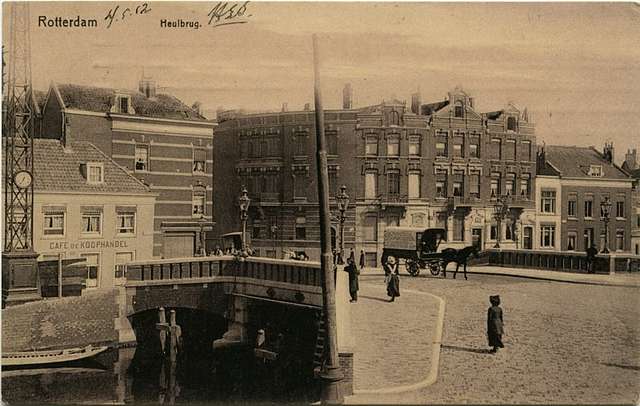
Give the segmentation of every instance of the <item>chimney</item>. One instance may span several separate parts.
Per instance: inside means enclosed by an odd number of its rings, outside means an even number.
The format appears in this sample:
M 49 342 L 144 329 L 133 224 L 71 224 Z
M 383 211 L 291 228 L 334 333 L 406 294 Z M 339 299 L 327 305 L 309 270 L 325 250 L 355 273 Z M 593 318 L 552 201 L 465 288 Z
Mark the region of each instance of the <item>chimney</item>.
M 629 170 L 633 170 L 637 169 L 638 165 L 637 160 L 637 153 L 636 149 L 632 149 L 634 150 L 628 150 L 626 154 L 625 155 L 625 160 L 626 166 Z
M 473 110 L 474 106 L 474 99 L 473 97 L 469 97 L 468 99 L 469 103 L 469 105 Z
M 144 77 L 140 80 L 139 85 L 139 89 L 140 93 L 144 93 L 147 98 L 151 98 L 156 96 L 156 83 L 154 80 L 145 78 Z
M 353 93 L 352 88 L 350 83 L 345 84 L 345 85 L 343 89 L 343 109 L 352 109 L 352 101 Z
M 288 103 L 284 102 L 282 104 L 282 110 L 280 111 L 284 112 L 287 112 L 288 110 Z
M 310 103 L 305 103 L 304 107 L 304 111 L 310 111 Z
M 613 144 L 614 143 L 610 142 L 604 144 L 603 153 L 604 157 L 609 163 L 613 163 L 614 161 L 614 151 Z
M 420 114 L 421 97 L 421 93 L 418 89 L 418 92 L 412 94 L 411 108 L 411 112 L 415 114 Z

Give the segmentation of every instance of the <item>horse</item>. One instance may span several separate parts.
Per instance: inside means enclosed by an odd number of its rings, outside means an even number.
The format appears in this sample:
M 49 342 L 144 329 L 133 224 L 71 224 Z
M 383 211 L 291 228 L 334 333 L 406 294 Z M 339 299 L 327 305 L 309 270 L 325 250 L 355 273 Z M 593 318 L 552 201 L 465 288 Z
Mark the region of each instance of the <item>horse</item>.
M 452 248 L 447 248 L 442 251 L 442 260 L 443 258 L 442 269 L 444 278 L 446 278 L 446 268 L 449 263 L 454 262 L 458 265 L 457 266 L 452 279 L 455 279 L 458 271 L 461 264 L 464 265 L 464 277 L 467 281 L 467 264 L 469 257 L 473 256 L 477 258 L 479 251 L 479 247 L 475 245 L 471 245 L 473 246 L 468 246 L 459 250 Z

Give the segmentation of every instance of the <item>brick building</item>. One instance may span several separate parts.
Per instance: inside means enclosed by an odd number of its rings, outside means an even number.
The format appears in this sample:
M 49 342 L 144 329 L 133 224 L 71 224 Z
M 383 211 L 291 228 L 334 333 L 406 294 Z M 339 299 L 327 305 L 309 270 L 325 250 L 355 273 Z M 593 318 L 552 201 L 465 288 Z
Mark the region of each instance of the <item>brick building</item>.
M 123 276 L 117 265 L 134 260 L 153 259 L 153 231 L 154 211 L 157 195 L 90 143 L 84 141 L 63 143 L 58 140 L 36 139 L 34 143 L 34 251 L 39 253 L 41 260 L 64 258 L 85 258 L 88 266 L 86 288 L 106 288 L 113 287 L 117 277 Z
M 158 194 L 153 227 L 154 237 L 154 256 L 174 257 L 191 256 L 199 249 L 207 231 L 212 230 L 213 198 L 212 192 L 213 178 L 212 143 L 214 123 L 205 119 L 196 109 L 190 108 L 174 97 L 166 94 L 156 94 L 155 83 L 149 80 L 142 80 L 138 91 L 130 91 L 74 85 L 51 85 L 42 106 L 42 131 L 39 137 L 60 139 L 64 142 L 86 141 L 90 142 Z
M 631 251 L 636 255 L 640 255 L 640 166 L 637 159 L 637 149 L 628 150 L 625 156 L 625 160 L 622 165 L 622 167 L 633 179 L 634 183 L 632 195 L 632 210 L 633 216 L 631 220 L 632 223 L 631 228 Z
M 614 153 L 612 144 L 606 144 L 602 153 L 591 147 L 559 146 L 544 146 L 538 154 L 538 184 L 536 192 L 538 203 L 537 248 L 543 249 L 569 251 L 584 251 L 593 243 L 600 251 L 605 246 L 605 228 L 601 216 L 601 202 L 608 197 L 612 203 L 608 238 L 610 251 L 631 251 L 632 197 L 632 179 L 623 170 L 613 163 Z
M 376 265 L 383 246 L 384 229 L 388 226 L 442 227 L 448 230 L 448 245 L 461 246 L 473 243 L 489 246 L 498 233 L 493 216 L 493 202 L 498 196 L 509 195 L 510 215 L 502 224 L 503 244 L 515 246 L 521 224 L 534 224 L 535 209 L 531 194 L 534 189 L 535 160 L 532 154 L 535 143 L 534 131 L 525 111 L 521 112 L 511 105 L 500 111 L 483 114 L 474 111 L 473 99 L 457 88 L 442 102 L 422 104 L 419 94 L 414 94 L 410 107 L 397 100 L 389 100 L 373 106 L 353 109 L 351 87 L 344 87 L 343 109 L 325 111 L 332 213 L 337 215 L 337 204 L 333 198 L 340 185 L 346 185 L 351 201 L 345 226 L 345 246 L 365 250 L 368 266 Z M 221 203 L 215 207 L 220 233 L 239 230 L 238 191 L 228 188 L 230 178 L 247 185 L 252 202 L 249 218 L 249 233 L 255 246 L 263 255 L 278 256 L 283 249 L 306 249 L 313 259 L 319 256 L 319 236 L 315 155 L 315 130 L 312 112 L 307 107 L 304 111 L 256 114 L 228 113 L 220 116 L 213 150 L 223 159 L 216 159 L 214 192 Z M 337 221 L 334 217 L 332 229 L 337 234 Z

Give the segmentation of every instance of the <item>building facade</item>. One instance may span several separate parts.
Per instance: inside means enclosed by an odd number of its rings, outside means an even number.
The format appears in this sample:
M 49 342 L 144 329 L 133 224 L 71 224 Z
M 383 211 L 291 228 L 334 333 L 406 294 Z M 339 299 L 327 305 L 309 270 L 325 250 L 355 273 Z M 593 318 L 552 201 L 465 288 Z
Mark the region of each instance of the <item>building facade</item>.
M 533 149 L 535 138 L 533 127 L 525 113 L 511 105 L 500 111 L 482 114 L 474 110 L 473 99 L 460 89 L 453 90 L 444 102 L 421 104 L 419 93 L 413 96 L 411 107 L 397 100 L 384 101 L 378 105 L 355 109 L 351 102 L 351 88 L 345 87 L 342 110 L 325 111 L 325 130 L 328 148 L 333 234 L 338 233 L 336 192 L 344 184 L 351 199 L 346 215 L 345 232 L 346 247 L 365 251 L 367 266 L 377 266 L 384 243 L 384 229 L 389 226 L 441 227 L 447 229 L 447 245 L 460 247 L 472 244 L 488 247 L 495 243 L 498 233 L 492 207 L 498 197 L 504 196 L 509 205 L 507 218 L 501 222 L 502 242 L 506 247 L 519 245 L 518 236 L 524 226 L 535 224 L 533 193 L 536 163 Z M 315 155 L 315 128 L 312 110 L 258 114 L 241 114 L 230 112 L 220 116 L 214 144 L 216 172 L 220 176 L 214 185 L 214 192 L 221 202 L 215 209 L 220 233 L 240 230 L 237 200 L 240 190 L 228 190 L 229 178 L 247 186 L 252 202 L 249 217 L 249 233 L 254 247 L 263 255 L 278 256 L 285 250 L 309 250 L 308 254 L 317 260 L 319 252 L 319 236 Z
M 213 160 L 212 147 L 214 123 L 201 116 L 198 111 L 187 106 L 174 97 L 155 93 L 155 85 L 152 81 L 142 80 L 138 92 L 74 85 L 51 85 L 42 107 L 42 130 L 41 137 L 59 139 L 64 142 L 89 141 L 158 195 L 153 222 L 154 257 L 178 257 L 191 256 L 206 244 L 206 233 L 213 228 Z
M 537 207 L 538 224 L 539 248 L 560 251 L 584 251 L 593 244 L 601 252 L 607 241 L 610 252 L 631 252 L 631 233 L 634 216 L 632 202 L 632 179 L 620 168 L 613 163 L 614 150 L 612 144 L 606 144 L 602 153 L 591 147 L 545 146 L 538 154 L 538 163 L 539 173 L 536 194 L 540 200 Z M 606 198 L 612 203 L 607 234 L 605 226 L 601 204 Z M 554 222 L 542 221 L 548 218 L 554 218 Z M 561 223 L 558 227 L 558 216 Z
M 86 288 L 112 288 L 123 275 L 120 265 L 133 260 L 153 259 L 153 227 L 156 196 L 148 187 L 132 176 L 88 142 L 63 143 L 57 140 L 35 139 L 34 145 L 34 250 L 40 254 L 39 260 L 85 258 L 87 265 Z

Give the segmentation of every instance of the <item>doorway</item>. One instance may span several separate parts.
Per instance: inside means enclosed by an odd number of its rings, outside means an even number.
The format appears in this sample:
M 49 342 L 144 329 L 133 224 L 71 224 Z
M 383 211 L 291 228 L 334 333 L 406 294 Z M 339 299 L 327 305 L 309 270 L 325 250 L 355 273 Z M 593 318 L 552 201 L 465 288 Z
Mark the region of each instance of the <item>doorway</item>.
M 481 250 L 483 249 L 482 232 L 482 228 L 473 228 L 472 231 L 472 245 L 480 249 Z

